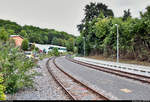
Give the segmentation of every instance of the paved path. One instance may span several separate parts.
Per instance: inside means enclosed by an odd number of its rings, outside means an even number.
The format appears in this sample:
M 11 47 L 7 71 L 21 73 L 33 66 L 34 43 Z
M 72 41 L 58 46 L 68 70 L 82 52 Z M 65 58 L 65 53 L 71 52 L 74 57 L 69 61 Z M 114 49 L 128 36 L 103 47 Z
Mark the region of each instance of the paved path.
M 97 86 L 99 89 L 105 91 L 106 96 L 111 95 L 118 98 L 118 99 L 125 100 L 150 100 L 150 85 L 145 83 L 146 84 L 130 79 L 128 79 L 114 75 L 107 73 L 96 70 L 80 65 L 77 64 L 69 61 L 64 58 L 65 57 L 61 57 L 56 59 L 56 64 L 57 64 L 64 70 L 70 73 L 75 76 L 77 76 L 87 81 L 93 85 Z
M 150 77 L 150 67 L 146 66 L 131 64 L 119 63 L 108 61 L 99 60 L 88 58 L 79 57 L 75 57 L 74 59 L 80 61 L 92 64 L 99 66 L 102 66 L 106 68 L 109 68 L 123 71 L 136 74 L 140 74 L 141 75 Z

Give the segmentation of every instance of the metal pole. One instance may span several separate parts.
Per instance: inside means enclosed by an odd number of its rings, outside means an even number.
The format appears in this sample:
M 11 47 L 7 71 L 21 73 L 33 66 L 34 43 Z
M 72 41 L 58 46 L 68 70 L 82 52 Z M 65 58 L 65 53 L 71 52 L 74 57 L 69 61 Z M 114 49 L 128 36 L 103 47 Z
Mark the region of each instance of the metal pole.
M 84 43 L 84 57 L 85 55 L 85 37 L 83 37 Z
M 118 25 L 117 26 L 117 63 L 119 63 L 119 36 Z
M 73 53 L 74 51 L 74 47 L 75 43 L 74 45 L 74 39 L 73 42 Z

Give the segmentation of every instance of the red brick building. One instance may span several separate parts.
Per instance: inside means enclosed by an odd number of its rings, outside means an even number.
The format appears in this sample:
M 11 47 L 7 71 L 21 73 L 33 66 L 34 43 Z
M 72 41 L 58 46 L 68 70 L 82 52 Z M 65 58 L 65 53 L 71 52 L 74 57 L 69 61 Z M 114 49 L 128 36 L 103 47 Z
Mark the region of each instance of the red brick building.
M 21 36 L 17 35 L 10 35 L 10 38 L 13 39 L 14 39 L 16 46 L 21 46 L 23 39 Z

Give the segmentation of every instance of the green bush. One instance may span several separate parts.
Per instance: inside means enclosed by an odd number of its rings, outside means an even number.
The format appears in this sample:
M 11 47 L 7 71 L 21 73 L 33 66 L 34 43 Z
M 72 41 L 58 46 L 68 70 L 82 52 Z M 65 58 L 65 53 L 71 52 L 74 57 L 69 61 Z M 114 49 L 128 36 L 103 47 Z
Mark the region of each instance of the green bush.
M 3 78 L 1 73 L 0 76 L 0 102 L 2 100 L 6 100 L 6 95 L 4 94 L 5 88 L 2 84 L 3 82 Z
M 25 58 L 27 57 L 23 54 L 24 53 L 20 51 L 19 48 L 14 47 L 14 44 L 9 42 L 3 42 L 1 43 L 0 44 L 0 63 L 1 61 L 0 65 L 1 71 L 3 75 L 4 79 L 4 86 L 6 87 L 6 91 L 4 92 L 9 93 L 11 93 L 12 94 L 16 92 L 20 89 L 26 87 L 33 87 L 33 81 L 32 79 L 35 74 L 36 73 L 30 72 L 33 66 L 35 65 L 32 59 Z
M 58 48 L 53 48 L 52 53 L 54 56 L 59 56 L 60 54 L 58 50 Z
M 39 55 L 39 59 L 42 60 L 45 58 L 49 58 L 49 57 L 53 56 L 52 52 L 48 52 L 48 54 L 43 53 Z
M 26 49 L 27 51 L 29 47 L 29 43 L 28 39 L 25 38 L 23 41 L 21 46 L 22 50 L 26 51 Z
M 0 28 L 0 39 L 4 41 L 7 41 L 8 39 L 9 34 L 4 28 Z

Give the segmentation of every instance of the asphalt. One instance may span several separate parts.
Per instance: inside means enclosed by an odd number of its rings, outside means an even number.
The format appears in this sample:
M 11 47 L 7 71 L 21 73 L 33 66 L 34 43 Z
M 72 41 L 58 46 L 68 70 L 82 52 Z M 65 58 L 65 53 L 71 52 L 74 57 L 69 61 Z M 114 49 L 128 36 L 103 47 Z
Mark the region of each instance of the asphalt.
M 137 81 L 130 79 L 128 79 L 114 75 L 104 72 L 99 71 L 94 69 L 89 68 L 85 66 L 80 65 L 69 61 L 63 57 L 60 57 L 56 59 L 56 64 L 60 65 L 61 67 L 64 71 L 68 71 L 71 73 L 69 74 L 75 75 L 79 77 L 80 77 L 86 81 L 87 81 L 92 84 L 97 86 L 99 88 L 105 90 L 106 93 L 108 93 L 121 100 L 150 100 L 150 84 L 148 84 Z

